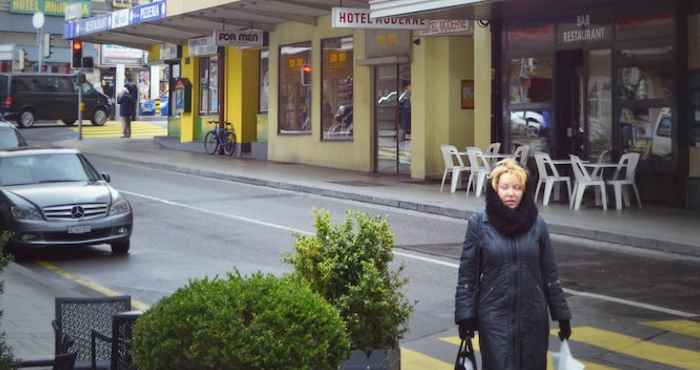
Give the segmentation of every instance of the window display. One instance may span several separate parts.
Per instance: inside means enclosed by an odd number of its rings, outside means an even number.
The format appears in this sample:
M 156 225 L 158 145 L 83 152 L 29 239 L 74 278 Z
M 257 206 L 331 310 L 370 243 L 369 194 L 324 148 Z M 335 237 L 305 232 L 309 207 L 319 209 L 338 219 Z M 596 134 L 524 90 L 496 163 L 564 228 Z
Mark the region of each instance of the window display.
M 352 139 L 353 129 L 353 38 L 348 36 L 343 38 L 328 39 L 321 42 L 323 51 L 322 60 L 322 140 L 345 140 Z
M 269 96 L 269 50 L 262 50 L 260 56 L 260 69 L 259 84 L 260 82 L 259 91 L 259 113 L 266 113 L 268 110 L 269 100 L 268 102 Z
M 280 47 L 279 70 L 279 134 L 311 133 L 312 68 L 311 57 L 312 43 L 309 41 Z
M 219 91 L 218 87 L 219 83 L 218 64 L 218 56 L 212 56 L 207 58 L 201 58 L 200 61 L 199 75 L 200 79 L 200 113 L 204 115 L 218 113 L 219 109 Z
M 552 97 L 552 81 L 553 71 L 551 58 L 519 58 L 510 60 L 510 103 L 515 104 L 549 102 Z

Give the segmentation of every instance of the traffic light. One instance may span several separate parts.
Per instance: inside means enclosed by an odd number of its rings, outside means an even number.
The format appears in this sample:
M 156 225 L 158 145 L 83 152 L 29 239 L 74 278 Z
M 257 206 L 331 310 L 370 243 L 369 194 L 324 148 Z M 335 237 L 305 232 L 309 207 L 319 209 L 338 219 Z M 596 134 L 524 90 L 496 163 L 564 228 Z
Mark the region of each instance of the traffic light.
M 83 64 L 83 42 L 80 40 L 74 39 L 71 46 L 72 52 L 72 68 L 82 68 Z
M 305 63 L 301 69 L 301 84 L 304 86 L 311 86 L 312 84 L 312 69 L 311 65 Z

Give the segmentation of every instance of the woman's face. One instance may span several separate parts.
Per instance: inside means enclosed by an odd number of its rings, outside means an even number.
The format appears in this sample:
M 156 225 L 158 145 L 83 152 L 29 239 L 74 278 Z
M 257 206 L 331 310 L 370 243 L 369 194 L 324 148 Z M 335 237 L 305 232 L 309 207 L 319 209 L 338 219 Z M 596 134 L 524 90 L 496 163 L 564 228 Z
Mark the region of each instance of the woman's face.
M 501 200 L 508 208 L 513 209 L 517 208 L 520 204 L 523 196 L 524 186 L 516 176 L 510 173 L 505 173 L 500 176 L 498 184 L 497 194 Z

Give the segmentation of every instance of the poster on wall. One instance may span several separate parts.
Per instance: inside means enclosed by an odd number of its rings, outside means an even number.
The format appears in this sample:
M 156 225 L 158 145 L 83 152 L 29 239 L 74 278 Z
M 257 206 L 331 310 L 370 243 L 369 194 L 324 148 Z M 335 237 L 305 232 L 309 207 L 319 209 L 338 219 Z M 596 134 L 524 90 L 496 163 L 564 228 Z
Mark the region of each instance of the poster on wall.
M 474 86 L 474 80 L 461 80 L 461 108 L 467 110 L 467 109 L 474 110 L 474 95 L 475 91 Z

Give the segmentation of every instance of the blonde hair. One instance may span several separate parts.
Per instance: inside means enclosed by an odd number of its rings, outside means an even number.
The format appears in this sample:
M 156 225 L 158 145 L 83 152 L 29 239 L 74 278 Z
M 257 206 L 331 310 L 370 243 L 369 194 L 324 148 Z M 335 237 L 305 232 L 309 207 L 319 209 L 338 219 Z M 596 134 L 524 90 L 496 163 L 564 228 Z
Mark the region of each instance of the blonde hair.
M 526 186 L 528 175 L 527 171 L 524 169 L 513 159 L 508 158 L 498 162 L 497 166 L 493 169 L 489 176 L 493 190 L 498 190 L 498 184 L 502 175 L 507 173 L 512 175 L 516 177 L 519 181 L 523 188 Z

